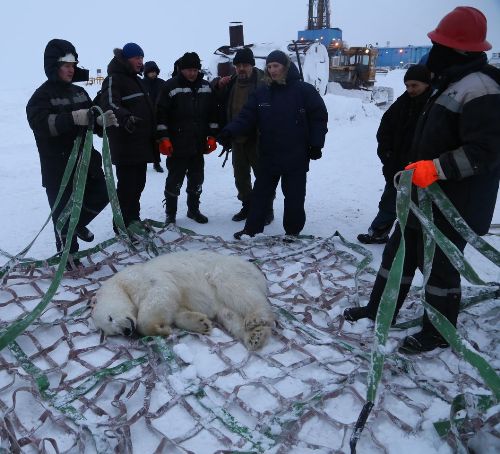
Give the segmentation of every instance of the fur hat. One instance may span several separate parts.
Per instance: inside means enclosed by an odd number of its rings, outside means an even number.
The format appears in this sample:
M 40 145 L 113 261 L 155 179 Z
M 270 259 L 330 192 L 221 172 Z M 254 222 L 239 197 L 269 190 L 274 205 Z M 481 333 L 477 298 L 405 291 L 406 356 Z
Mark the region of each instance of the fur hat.
M 237 51 L 233 60 L 233 65 L 242 64 L 249 64 L 253 66 L 255 66 L 255 62 L 254 55 L 251 49 L 247 47 L 244 48 Z
M 147 73 L 155 71 L 158 75 L 160 74 L 160 70 L 158 66 L 155 61 L 149 61 L 144 64 L 144 74 L 149 74 Z
M 404 82 L 411 80 L 419 81 L 427 84 L 431 84 L 431 74 L 427 66 L 418 64 L 420 65 L 411 65 L 405 74 L 404 78 Z
M 266 65 L 272 62 L 276 62 L 281 64 L 287 67 L 290 61 L 287 55 L 283 52 L 279 50 L 274 50 L 267 56 L 266 61 Z
M 127 59 L 135 57 L 144 57 L 144 52 L 140 46 L 137 44 L 132 42 L 124 45 L 122 50 L 122 54 L 125 59 Z
M 194 68 L 200 70 L 201 68 L 201 62 L 199 57 L 197 53 L 195 52 L 186 52 L 179 60 L 179 61 L 178 65 L 181 70 L 186 69 L 190 69 Z

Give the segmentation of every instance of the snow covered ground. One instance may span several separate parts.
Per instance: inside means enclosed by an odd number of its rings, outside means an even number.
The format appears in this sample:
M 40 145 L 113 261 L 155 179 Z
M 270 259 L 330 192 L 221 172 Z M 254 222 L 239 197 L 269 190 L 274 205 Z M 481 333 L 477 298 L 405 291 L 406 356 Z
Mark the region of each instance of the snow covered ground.
M 85 407 L 88 423 L 78 430 L 52 409 L 44 413 L 44 406 L 18 388 L 10 397 L 13 381 L 20 387 L 31 384 L 19 367 L 5 368 L 15 363 L 7 349 L 0 353 L 0 412 L 4 413 L 0 430 L 0 451 L 11 446 L 8 435 L 14 433 L 11 417 L 15 413 L 24 427 L 16 431 L 18 438 L 40 437 L 47 452 L 54 452 L 51 436 L 63 450 L 72 448 L 73 436 L 92 439 L 96 450 L 117 448 L 122 452 L 193 452 L 198 453 L 240 451 L 283 452 L 347 452 L 350 432 L 360 410 L 366 391 L 366 365 L 328 345 L 339 339 L 360 342 L 358 348 L 370 352 L 371 330 L 368 321 L 352 326 L 339 322 L 341 310 L 353 300 L 352 264 L 332 252 L 328 241 L 301 255 L 291 246 L 271 246 L 264 236 L 284 234 L 281 223 L 283 198 L 279 190 L 275 203 L 275 221 L 265 229 L 265 234 L 248 243 L 233 243 L 232 234 L 244 225 L 230 221 L 233 214 L 239 210 L 230 163 L 223 168 L 216 152 L 207 157 L 201 209 L 210 222 L 200 226 L 185 216 L 185 192 L 179 199 L 178 225 L 196 231 L 201 237 L 179 243 L 187 248 L 220 247 L 222 252 L 264 257 L 262 267 L 271 283 L 271 301 L 277 309 L 293 314 L 302 324 L 281 314 L 279 328 L 271 345 L 258 355 L 249 355 L 218 329 L 207 339 L 176 334 L 173 352 L 179 360 L 174 368 L 170 362 L 151 364 L 150 377 L 161 377 L 169 386 L 156 386 L 152 380 L 141 395 L 133 385 L 141 381 L 136 368 L 124 373 L 110 388 L 102 388 L 102 395 L 94 391 L 73 405 Z M 329 113 L 329 130 L 322 160 L 310 163 L 306 203 L 307 222 L 303 233 L 325 238 L 338 231 L 349 241 L 356 242 L 356 234 L 365 232 L 377 211 L 377 205 L 384 185 L 376 150 L 375 135 L 383 112 L 358 98 L 329 94 L 324 97 Z M 2 103 L 0 114 L 0 182 L 2 221 L 0 225 L 0 249 L 16 254 L 35 236 L 50 212 L 41 183 L 37 150 L 23 110 L 35 86 L 20 89 L 0 88 Z M 427 392 L 410 386 L 410 378 L 399 377 L 394 366 L 383 376 L 381 411 L 371 417 L 360 444 L 360 452 L 385 452 L 396 453 L 453 452 L 435 432 L 431 422 L 448 417 L 450 404 Z M 66 359 L 66 351 L 51 339 L 40 340 L 44 333 L 70 339 L 69 332 L 54 334 L 50 322 L 68 314 L 57 303 L 53 315 L 49 310 L 36 330 L 41 347 L 23 336 L 22 347 L 35 363 L 51 376 L 51 388 L 74 377 L 87 376 Z M 426 356 L 418 362 L 419 377 L 452 397 L 460 392 L 486 390 L 474 370 L 450 351 Z M 104 343 L 86 321 L 69 326 L 83 358 L 79 367 L 110 367 L 154 349 L 113 338 Z M 492 301 L 460 318 L 461 329 L 486 352 L 494 367 L 499 370 L 498 332 L 491 326 L 484 329 L 470 319 L 484 317 L 491 321 L 498 317 L 498 302 Z M 330 396 L 317 408 L 310 404 L 311 412 L 298 421 L 296 438 L 273 445 L 273 434 L 286 427 L 287 406 L 296 401 L 311 402 L 319 389 Z M 88 300 L 86 291 L 94 291 L 105 272 L 101 271 L 81 279 L 66 276 L 55 301 L 69 301 L 73 311 Z M 155 172 L 150 165 L 146 189 L 141 199 L 142 217 L 163 221 L 164 215 L 162 204 L 165 175 Z M 20 275 L 0 290 L 1 321 L 10 322 L 28 308 L 5 304 L 15 291 L 28 298 L 34 292 L 23 290 L 24 278 Z M 468 247 L 466 254 L 483 280 L 500 282 L 500 271 Z M 45 259 L 55 253 L 52 227 L 50 223 L 33 247 L 28 256 Z M 92 246 L 113 236 L 109 206 L 90 226 L 96 238 Z M 252 427 L 250 437 L 229 435 L 225 399 L 233 399 L 232 414 L 242 426 Z M 121 417 L 135 420 L 130 433 L 114 435 L 105 432 L 105 414 L 116 423 Z M 403 90 L 403 70 L 378 76 L 380 85 L 393 87 L 397 97 Z M 383 245 L 366 246 L 374 254 L 373 268 L 378 269 Z M 184 397 L 202 384 L 208 395 L 197 395 L 197 404 Z M 324 378 L 330 373 L 341 374 L 350 386 L 332 386 L 342 382 Z M 128 263 L 123 248 L 113 247 L 120 265 Z M 45 291 L 50 281 L 37 274 L 38 291 Z M 406 313 L 411 320 L 420 306 L 414 303 Z M 154 345 L 156 354 L 169 351 L 166 344 Z M 487 236 L 487 241 L 500 248 L 499 236 Z M 390 334 L 393 348 L 404 332 Z M 43 449 L 25 442 L 25 453 Z M 54 356 L 46 364 L 35 351 Z M 162 240 L 179 240 L 173 232 L 165 233 Z M 374 278 L 368 274 L 363 281 L 365 291 Z M 500 210 L 497 206 L 493 223 L 500 224 Z M 410 400 L 402 399 L 403 388 L 409 391 Z M 138 411 L 147 399 L 147 414 Z M 24 396 L 28 410 L 20 411 Z M 464 382 L 464 370 L 473 379 Z M 56 435 L 51 435 L 50 424 L 57 428 Z M 98 88 L 87 87 L 91 97 Z M 267 433 L 260 424 L 263 418 L 267 425 Z M 321 338 L 329 328 L 331 337 Z M 57 401 L 55 408 L 68 408 Z M 305 242 L 296 247 L 312 248 Z M 156 445 L 152 434 L 160 435 Z M 47 413 L 56 414 L 47 422 Z M 119 445 L 129 438 L 131 444 Z M 245 373 L 234 374 L 240 367 Z M 210 393 L 216 387 L 220 394 Z

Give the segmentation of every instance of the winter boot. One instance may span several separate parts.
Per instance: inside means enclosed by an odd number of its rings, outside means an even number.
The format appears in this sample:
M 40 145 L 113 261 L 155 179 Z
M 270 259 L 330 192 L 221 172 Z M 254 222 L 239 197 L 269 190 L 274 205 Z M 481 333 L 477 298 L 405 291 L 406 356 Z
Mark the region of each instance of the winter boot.
M 166 214 L 165 226 L 168 226 L 170 224 L 175 224 L 176 222 L 176 217 L 178 197 L 172 196 L 168 194 L 165 195 L 164 203 Z
M 191 195 L 193 194 L 188 194 L 188 198 L 187 202 L 188 208 L 187 217 L 194 220 L 196 222 L 202 224 L 208 223 L 208 218 L 200 212 L 199 207 L 199 196 Z
M 243 236 L 254 237 L 255 235 L 255 234 L 250 232 L 245 229 L 242 230 L 235 233 L 234 233 L 233 237 L 238 240 L 241 240 Z
M 370 228 L 367 234 L 361 234 L 357 236 L 358 241 L 365 244 L 382 244 L 387 243 L 392 226 L 392 224 L 387 227 L 376 229 Z
M 85 242 L 92 242 L 94 239 L 94 235 L 87 227 L 83 226 L 78 226 L 75 232 L 78 238 Z
M 404 340 L 399 352 L 412 354 L 431 351 L 437 348 L 445 348 L 449 347 L 448 342 L 444 339 L 431 322 L 425 310 L 422 325 L 422 330 L 414 335 L 407 336 Z M 457 320 L 459 303 L 460 301 L 460 294 L 456 293 L 443 297 L 430 296 L 426 293 L 426 298 L 428 302 L 451 322 L 455 327 Z
M 366 306 L 362 307 L 350 307 L 345 309 L 343 315 L 345 319 L 350 322 L 355 322 L 361 319 L 368 318 L 375 321 L 375 318 L 369 311 Z
M 247 219 L 248 213 L 249 213 L 250 203 L 249 201 L 244 201 L 243 203 L 242 201 L 242 206 L 241 210 L 232 217 L 232 221 L 237 222 L 243 221 L 243 220 Z

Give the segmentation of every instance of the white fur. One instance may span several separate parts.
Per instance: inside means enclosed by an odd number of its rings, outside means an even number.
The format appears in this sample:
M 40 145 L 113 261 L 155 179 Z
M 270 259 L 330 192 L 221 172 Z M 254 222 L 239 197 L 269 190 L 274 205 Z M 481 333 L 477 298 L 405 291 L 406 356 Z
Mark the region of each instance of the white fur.
M 106 281 L 96 294 L 96 302 L 92 314 L 95 324 L 107 334 L 130 334 L 136 329 L 143 335 L 169 335 L 173 325 L 186 330 L 207 334 L 211 329 L 211 320 L 217 320 L 233 335 L 242 340 L 248 349 L 253 350 L 262 347 L 271 333 L 271 328 L 274 324 L 274 317 L 267 299 L 267 286 L 265 277 L 257 267 L 242 258 L 205 251 L 168 253 L 144 263 L 129 266 Z

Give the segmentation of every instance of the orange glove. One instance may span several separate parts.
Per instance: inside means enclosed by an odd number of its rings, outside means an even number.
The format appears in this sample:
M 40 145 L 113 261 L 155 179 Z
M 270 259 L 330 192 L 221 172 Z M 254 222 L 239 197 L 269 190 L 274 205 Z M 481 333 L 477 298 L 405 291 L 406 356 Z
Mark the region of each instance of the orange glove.
M 212 136 L 208 136 L 206 142 L 206 150 L 204 154 L 208 154 L 215 150 L 217 148 L 217 144 L 216 139 Z
M 168 157 L 172 156 L 173 152 L 173 147 L 171 142 L 169 138 L 164 138 L 160 140 L 159 145 L 159 152 L 163 155 L 167 156 Z
M 431 160 L 422 160 L 411 164 L 405 167 L 405 170 L 414 170 L 412 178 L 412 183 L 420 187 L 425 188 L 433 183 L 438 180 L 438 173 L 433 161 Z

